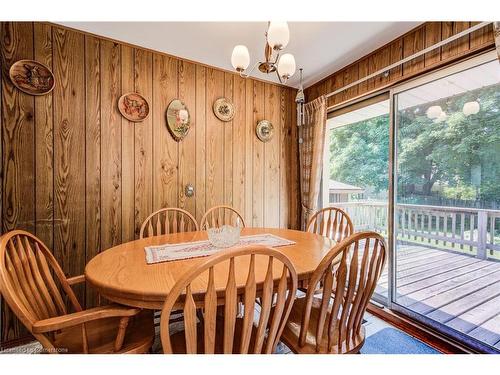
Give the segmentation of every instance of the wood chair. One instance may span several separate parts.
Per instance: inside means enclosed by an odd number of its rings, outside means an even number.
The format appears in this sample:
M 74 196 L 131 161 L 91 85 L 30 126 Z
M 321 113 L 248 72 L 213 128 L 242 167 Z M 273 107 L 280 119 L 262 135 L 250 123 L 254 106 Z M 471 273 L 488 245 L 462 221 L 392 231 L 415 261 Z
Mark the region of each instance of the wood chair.
M 184 232 L 194 231 L 198 231 L 198 225 L 195 218 L 188 212 L 179 208 L 163 208 L 153 213 L 146 218 L 141 227 L 139 239 L 148 237 L 161 235 L 164 234 Z
M 293 352 L 302 354 L 329 353 L 335 354 L 358 353 L 365 340 L 365 332 L 362 321 L 367 305 L 373 293 L 386 261 L 386 247 L 383 237 L 374 232 L 359 232 L 344 240 L 332 248 L 320 263 L 310 279 L 309 287 L 305 297 L 296 299 L 281 339 Z M 322 295 L 318 296 L 316 292 L 316 287 L 320 282 L 323 286 Z
M 0 290 L 7 303 L 14 313 L 41 344 L 48 353 L 144 353 L 150 349 L 154 339 L 153 319 L 151 311 L 144 311 L 115 304 L 83 310 L 71 286 L 86 280 L 83 275 L 71 278 L 66 278 L 63 271 L 50 251 L 38 238 L 27 232 L 18 229 L 4 234 L 0 239 Z M 67 305 L 71 306 L 74 312 L 69 312 Z
M 164 353 L 222 353 L 226 354 L 271 353 L 275 350 L 293 303 L 297 287 L 297 276 L 294 266 L 287 257 L 277 250 L 262 246 L 245 246 L 225 250 L 207 258 L 204 262 L 188 271 L 175 285 L 167 297 L 162 311 L 161 326 L 161 337 Z M 183 305 L 184 317 L 184 330 L 171 335 L 169 323 L 169 316 L 175 305 Z M 227 282 L 224 289 L 216 290 L 215 279 L 225 281 L 227 276 Z M 262 304 L 259 313 L 255 314 L 256 298 L 261 293 Z M 235 279 L 246 280 L 239 297 Z M 248 272 L 235 274 L 235 262 L 240 270 L 243 265 Z M 197 324 L 197 310 L 202 307 L 202 317 Z M 257 274 L 264 280 L 262 284 L 256 285 Z M 237 318 L 238 310 L 243 311 L 241 316 Z M 258 321 L 255 327 L 254 320 Z M 243 308 L 239 309 L 241 303 Z
M 310 219 L 307 226 L 307 231 L 327 237 L 337 242 L 337 243 L 348 237 L 354 233 L 354 226 L 348 214 L 342 209 L 335 207 L 327 207 L 316 212 Z
M 218 227 L 224 225 L 237 225 L 239 220 L 242 227 L 245 227 L 245 223 L 243 218 L 241 214 L 235 209 L 229 206 L 223 205 L 219 205 L 211 208 L 205 213 L 200 222 L 200 229 L 205 230 L 209 228 Z

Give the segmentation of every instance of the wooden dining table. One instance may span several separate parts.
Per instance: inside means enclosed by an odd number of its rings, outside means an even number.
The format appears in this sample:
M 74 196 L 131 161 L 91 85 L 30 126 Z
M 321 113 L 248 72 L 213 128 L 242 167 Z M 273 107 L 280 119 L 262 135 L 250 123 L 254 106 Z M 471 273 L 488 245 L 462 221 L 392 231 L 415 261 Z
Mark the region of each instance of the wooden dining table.
M 167 296 L 175 284 L 187 270 L 207 259 L 202 257 L 178 260 L 152 264 L 146 264 L 145 247 L 150 246 L 207 240 L 207 231 L 197 231 L 155 236 L 129 242 L 122 244 L 101 252 L 88 263 L 85 269 L 86 280 L 105 298 L 114 302 L 129 306 L 150 309 L 161 309 Z M 290 259 L 296 270 L 298 276 L 299 286 L 305 286 L 310 277 L 324 256 L 334 246 L 335 242 L 318 234 L 288 229 L 264 228 L 244 228 L 240 235 L 272 234 L 295 242 L 294 244 L 275 248 Z M 236 286 L 240 289 L 244 289 L 248 272 L 248 261 L 240 258 L 235 264 Z M 215 275 L 215 286 L 217 291 L 222 291 L 226 287 L 228 271 L 222 267 Z M 267 261 L 256 259 L 255 274 L 257 284 L 263 283 L 267 268 Z M 202 278 L 198 284 L 191 285 L 193 294 L 205 292 L 206 282 Z M 276 270 L 276 279 L 281 275 L 280 270 Z

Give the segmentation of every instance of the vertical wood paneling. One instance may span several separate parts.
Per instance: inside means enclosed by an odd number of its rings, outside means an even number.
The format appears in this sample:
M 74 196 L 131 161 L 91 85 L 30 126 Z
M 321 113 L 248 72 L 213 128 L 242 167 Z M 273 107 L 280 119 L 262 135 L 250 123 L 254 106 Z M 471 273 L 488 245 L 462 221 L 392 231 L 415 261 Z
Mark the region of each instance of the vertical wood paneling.
M 52 249 L 67 276 L 82 275 L 86 263 L 100 252 L 114 245 L 137 237 L 143 220 L 155 209 L 166 206 L 183 207 L 201 219 L 207 208 L 221 203 L 231 204 L 244 214 L 248 226 L 291 226 L 298 222 L 297 137 L 294 99 L 296 90 L 254 80 L 186 61 L 43 23 L 5 23 L 0 28 L 2 64 L 1 99 L 1 208 L 2 231 L 19 228 L 34 232 Z M 15 89 L 8 78 L 8 69 L 14 61 L 34 58 L 52 67 L 57 85 L 51 94 L 34 97 Z M 187 137 L 178 144 L 167 131 L 165 113 L 168 105 L 175 97 L 183 100 L 191 111 L 192 127 Z M 123 118 L 116 109 L 119 96 L 132 91 L 138 92 L 150 102 L 150 115 L 145 121 L 134 123 Z M 2 342 L 22 336 L 27 332 L 2 301 Z M 223 96 L 233 101 L 236 111 L 234 119 L 226 124 L 216 118 L 212 108 L 214 100 Z M 256 138 L 255 129 L 257 122 L 266 118 L 276 127 L 273 140 L 265 144 Z M 80 302 L 90 307 L 96 305 L 98 298 L 92 289 L 82 284 L 75 287 Z M 189 182 L 195 186 L 195 197 L 186 198 L 183 187 Z
M 441 57 L 446 60 L 452 58 L 456 57 L 465 53 L 469 50 L 469 35 L 466 35 L 442 47 Z M 469 28 L 469 22 L 443 22 L 441 31 L 443 40 L 462 31 Z
M 121 94 L 120 44 L 102 40 L 100 44 L 101 58 L 101 130 L 101 156 L 103 161 L 101 169 L 101 246 L 105 249 L 121 243 L 121 159 L 122 155 L 121 148 L 121 117 L 116 104 Z
M 165 124 L 166 120 L 165 113 L 170 102 L 178 96 L 177 63 L 177 59 L 159 55 L 154 55 L 153 62 L 153 148 L 154 152 L 153 167 L 153 179 L 154 183 L 153 194 L 153 210 L 157 210 L 165 207 L 177 207 L 178 201 L 178 144 L 170 135 Z
M 195 192 L 196 212 L 196 218 L 199 222 L 206 211 L 206 137 L 206 67 L 198 65 L 196 67 L 196 101 L 195 116 L 197 121 L 195 125 L 196 129 L 195 133 L 196 141 L 196 158 L 195 162 L 196 178 Z
M 253 209 L 252 218 L 252 223 L 254 227 L 262 227 L 264 223 L 264 170 L 265 166 L 264 161 L 264 145 L 255 135 L 255 130 L 252 138 L 253 140 L 253 166 L 252 189 L 252 205 Z M 265 83 L 255 81 L 253 90 L 254 112 L 253 128 L 261 120 L 265 119 Z
M 83 273 L 86 259 L 85 227 L 86 223 L 85 210 L 85 146 L 85 95 L 84 38 L 83 34 L 53 27 L 53 65 L 56 85 L 53 92 L 54 100 L 54 162 L 55 184 L 54 237 L 54 254 L 67 276 L 76 276 Z M 77 285 L 74 289 L 79 300 L 83 301 L 83 291 L 84 285 Z
M 245 120 L 246 88 L 245 79 L 235 75 L 233 77 L 233 102 L 235 109 L 235 115 L 232 122 L 233 126 L 233 139 L 232 143 L 233 149 L 233 156 L 232 165 L 233 169 L 232 190 L 232 204 L 245 218 L 245 170 L 246 138 L 247 134 L 245 126 Z
M 224 203 L 224 187 L 223 183 L 224 169 L 224 123 L 216 118 L 211 109 L 214 101 L 218 98 L 224 96 L 224 72 L 207 68 L 206 101 L 206 122 L 207 126 L 206 131 L 206 204 L 207 210 L 211 207 Z
M 153 103 L 153 110 L 150 109 L 150 116 L 142 122 L 134 124 L 135 136 L 134 152 L 135 156 L 135 165 L 134 169 L 135 183 L 135 218 L 135 237 L 138 238 L 140 229 L 142 223 L 149 214 L 153 212 L 154 194 L 153 168 L 156 160 L 161 157 L 162 145 L 153 142 L 153 137 L 161 135 L 156 132 L 156 126 L 163 124 L 161 115 L 155 109 L 155 96 L 154 88 L 155 80 L 154 75 L 153 57 L 151 53 L 140 49 L 134 49 L 134 81 L 135 91 L 139 93 L 148 100 L 149 103 Z M 158 102 L 157 106 L 162 106 Z
M 299 145 L 298 140 L 297 113 L 295 105 L 289 105 L 294 102 L 297 91 L 289 88 L 289 100 L 287 103 L 287 110 L 291 118 L 290 125 L 291 129 L 290 131 L 291 137 L 290 150 L 285 167 L 290 169 L 290 188 L 291 193 L 288 201 L 289 211 L 289 217 L 288 228 L 300 229 L 300 193 L 299 170 L 298 168 L 299 164 Z
M 133 240 L 135 237 L 135 198 L 134 194 L 135 182 L 135 128 L 142 125 L 127 120 L 125 117 L 121 116 L 121 148 L 122 152 L 121 167 L 122 174 L 121 207 L 122 211 L 121 216 L 121 234 L 122 242 Z M 121 94 L 135 91 L 134 60 L 134 48 L 122 44 L 120 61 L 121 65 Z
M 101 131 L 101 85 L 100 62 L 100 43 L 99 39 L 89 36 L 85 36 L 85 86 L 86 90 L 85 133 L 86 139 L 85 143 L 86 165 L 85 171 L 86 181 L 86 190 L 85 194 L 86 200 L 85 210 L 86 224 L 86 262 L 90 261 L 93 257 L 99 253 L 101 249 Z M 97 295 L 92 288 L 87 288 L 86 299 L 87 306 L 93 306 L 97 304 Z
M 34 186 L 35 180 L 35 162 L 33 148 L 35 139 L 34 128 L 34 98 L 18 90 L 13 86 L 8 77 L 8 68 L 19 59 L 33 59 L 33 53 L 33 27 L 32 23 L 3 23 L 2 52 L 2 119 L 3 181 L 2 201 L 3 213 L 3 231 L 21 228 L 31 231 L 35 231 L 35 190 Z
M 50 248 L 52 248 L 53 242 L 53 211 L 54 207 L 53 182 L 53 108 L 52 104 L 53 94 L 49 94 L 35 97 L 35 115 L 34 119 L 36 174 L 35 180 L 37 185 L 36 192 L 36 206 L 35 210 L 36 222 L 36 235 Z M 34 23 L 34 58 L 52 69 L 52 31 L 50 26 L 42 24 Z
M 195 202 L 196 196 L 190 197 L 186 197 L 185 192 L 185 187 L 188 183 L 194 186 L 196 182 L 196 133 L 197 129 L 196 106 L 196 66 L 191 63 L 179 61 L 178 70 L 179 74 L 178 79 L 179 93 L 179 97 L 186 105 L 190 113 L 191 119 L 191 127 L 189 132 L 182 142 L 179 143 L 179 207 L 184 209 L 194 215 L 196 207 Z
M 428 22 L 425 26 L 425 48 L 429 47 L 441 41 L 442 39 L 441 26 L 441 22 Z M 441 61 L 441 48 L 438 48 L 424 55 L 424 63 L 426 67 L 431 66 Z
M 245 209 L 244 218 L 247 225 L 253 225 L 253 156 L 254 152 L 253 147 L 255 135 L 254 110 L 254 82 L 250 80 L 245 80 L 245 131 L 246 135 L 245 142 L 245 151 L 246 149 L 245 158 Z
M 423 49 L 424 49 L 424 27 L 419 27 L 419 28 L 407 35 L 403 39 L 403 58 L 407 57 Z M 424 56 L 421 56 L 408 62 L 403 65 L 403 76 L 411 75 L 417 72 L 422 70 L 424 66 Z
M 478 30 L 470 34 L 470 46 L 471 50 L 481 48 L 484 46 L 488 46 L 494 38 L 493 33 L 493 25 L 488 25 L 488 26 Z M 471 26 L 478 24 L 480 22 L 471 22 Z
M 265 118 L 273 124 L 275 134 L 271 140 L 264 144 L 265 151 L 264 154 L 264 208 L 263 227 L 279 227 L 280 177 L 279 161 L 280 153 L 281 132 L 280 121 L 280 100 L 279 89 L 277 86 L 265 85 L 264 91 L 265 103 Z
M 15 88 L 8 77 L 8 70 L 12 63 L 20 59 L 28 59 L 33 58 L 33 27 L 32 23 L 2 23 L 1 56 L 2 80 L 2 127 L 1 131 L 2 147 L 2 232 L 18 228 L 31 231 L 35 231 L 35 173 L 34 144 L 35 136 L 33 128 L 34 120 L 34 98 L 21 92 Z M 4 303 L 2 305 L 2 337 L 3 341 L 25 334 L 26 330 Z
M 291 123 L 291 114 L 286 105 L 291 102 L 290 91 L 285 88 L 279 88 L 280 99 L 280 108 L 279 112 L 280 116 L 279 122 L 280 132 L 280 158 L 279 163 L 280 167 L 279 180 L 280 204 L 279 213 L 279 227 L 288 227 L 289 219 L 289 203 L 292 191 L 290 177 L 291 168 L 284 168 L 289 155 L 290 155 L 292 143 L 290 129 Z
M 222 122 L 222 128 L 224 140 L 223 141 L 223 166 L 224 171 L 223 180 L 223 186 L 224 196 L 223 200 L 224 204 L 231 206 L 233 205 L 233 121 Z M 233 75 L 229 73 L 224 73 L 224 95 L 228 100 L 233 101 Z
M 306 100 L 311 101 L 321 95 L 330 93 L 339 87 L 335 85 L 340 74 L 346 76 L 347 69 L 357 69 L 359 79 L 400 60 L 470 27 L 479 22 L 427 22 L 405 34 L 347 66 L 333 73 L 329 76 L 305 89 Z M 357 85 L 357 94 L 354 87 L 346 92 L 329 97 L 328 106 L 332 106 L 384 88 L 432 69 L 455 61 L 460 58 L 494 47 L 494 40 L 492 30 L 492 24 L 470 34 L 404 64 L 390 70 L 389 75 L 383 74 Z

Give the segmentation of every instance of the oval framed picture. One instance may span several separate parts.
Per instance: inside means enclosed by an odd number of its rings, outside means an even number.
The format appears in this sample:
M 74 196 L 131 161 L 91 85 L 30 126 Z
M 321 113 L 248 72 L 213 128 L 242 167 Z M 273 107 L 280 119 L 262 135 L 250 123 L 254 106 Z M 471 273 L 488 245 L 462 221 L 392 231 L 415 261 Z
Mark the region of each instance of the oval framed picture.
M 173 138 L 178 142 L 180 141 L 188 134 L 190 126 L 190 116 L 189 111 L 187 107 L 182 101 L 178 99 L 174 99 L 169 105 L 167 109 L 166 114 L 167 127 Z
M 150 110 L 149 105 L 147 101 L 144 97 L 139 94 L 134 92 L 130 92 L 123 95 L 119 98 L 118 103 L 118 108 L 123 117 L 130 121 L 135 122 L 139 122 L 145 120 L 149 115 Z
M 263 142 L 267 142 L 271 140 L 273 138 L 274 132 L 274 128 L 271 122 L 267 120 L 262 120 L 260 121 L 259 121 L 256 127 L 256 134 L 259 139 Z
M 9 76 L 15 87 L 24 92 L 31 95 L 44 95 L 50 92 L 54 89 L 55 83 L 54 75 L 50 69 L 43 64 L 33 60 L 19 60 L 12 65 L 9 70 Z
M 235 111 L 233 103 L 229 100 L 227 98 L 221 97 L 214 102 L 213 109 L 215 116 L 221 120 L 225 122 L 231 121 L 235 115 Z

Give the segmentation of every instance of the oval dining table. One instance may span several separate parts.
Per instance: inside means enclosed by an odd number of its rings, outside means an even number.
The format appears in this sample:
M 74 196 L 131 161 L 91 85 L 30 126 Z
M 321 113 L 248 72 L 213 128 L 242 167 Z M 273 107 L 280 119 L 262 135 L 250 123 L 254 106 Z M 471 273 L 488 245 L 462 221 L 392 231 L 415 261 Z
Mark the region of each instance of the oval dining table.
M 94 257 L 87 265 L 85 269 L 86 280 L 105 298 L 114 302 L 129 306 L 150 309 L 161 309 L 167 296 L 174 285 L 183 275 L 190 268 L 204 261 L 206 257 L 191 258 L 152 264 L 147 264 L 144 247 L 150 246 L 207 240 L 207 231 L 202 231 L 170 234 L 150 237 L 125 243 L 106 250 Z M 298 277 L 299 287 L 307 285 L 308 280 L 324 256 L 332 247 L 336 243 L 328 238 L 312 233 L 287 229 L 265 228 L 243 228 L 240 235 L 272 234 L 295 242 L 295 244 L 275 248 L 287 256 L 295 267 Z M 248 260 L 238 259 L 235 263 L 235 276 L 238 289 L 244 289 L 248 272 Z M 267 260 L 260 262 L 256 258 L 255 271 L 256 282 L 263 284 L 267 268 Z M 215 275 L 215 286 L 217 291 L 224 290 L 227 283 L 227 272 L 223 267 Z M 203 293 L 206 289 L 206 283 L 202 279 L 199 283 L 199 290 L 192 284 L 192 294 Z M 276 269 L 276 279 L 281 275 L 281 270 Z

